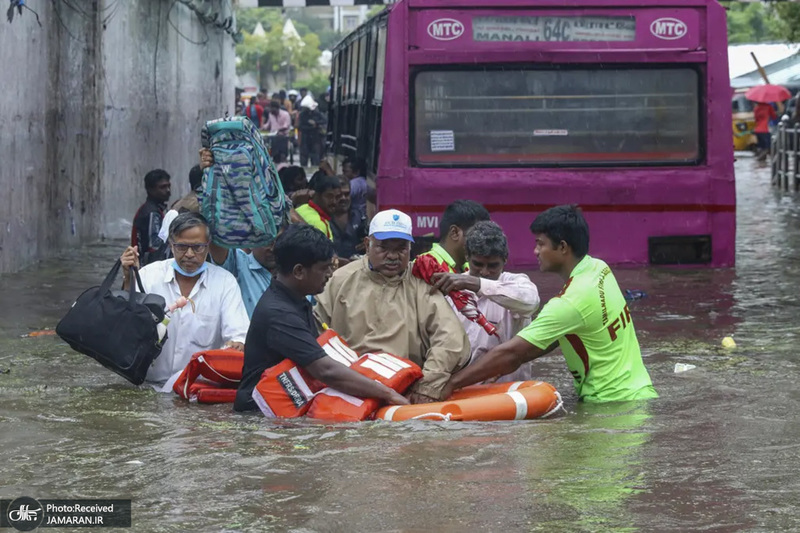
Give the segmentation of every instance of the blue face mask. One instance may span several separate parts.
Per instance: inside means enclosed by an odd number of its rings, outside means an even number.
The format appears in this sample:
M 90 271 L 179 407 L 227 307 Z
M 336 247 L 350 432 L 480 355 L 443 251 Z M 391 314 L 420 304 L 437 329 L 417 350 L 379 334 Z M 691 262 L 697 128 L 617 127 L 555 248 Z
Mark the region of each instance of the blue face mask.
M 207 269 L 208 263 L 204 261 L 200 267 L 195 271 L 191 273 L 186 272 L 181 268 L 176 260 L 172 260 L 172 266 L 175 271 L 180 274 L 187 277 L 194 277 L 198 276 Z

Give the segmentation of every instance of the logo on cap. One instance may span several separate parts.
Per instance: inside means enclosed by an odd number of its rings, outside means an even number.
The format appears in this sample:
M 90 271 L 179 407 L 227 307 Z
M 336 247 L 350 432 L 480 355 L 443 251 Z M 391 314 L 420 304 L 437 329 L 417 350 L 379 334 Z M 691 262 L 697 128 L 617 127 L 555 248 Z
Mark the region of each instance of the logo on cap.
M 395 221 L 399 220 L 400 216 L 398 214 L 394 214 L 392 218 L 393 218 L 394 222 Z

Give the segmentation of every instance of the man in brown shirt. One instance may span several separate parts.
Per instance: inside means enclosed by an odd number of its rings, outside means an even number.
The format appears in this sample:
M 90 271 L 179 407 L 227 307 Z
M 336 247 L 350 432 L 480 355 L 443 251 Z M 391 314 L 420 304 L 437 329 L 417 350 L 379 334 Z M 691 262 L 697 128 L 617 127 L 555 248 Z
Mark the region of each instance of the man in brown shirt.
M 432 295 L 428 284 L 412 275 L 409 266 L 410 244 L 413 240 L 410 216 L 396 210 L 388 210 L 376 214 L 370 225 L 366 256 L 339 269 L 334 273 L 323 293 L 317 296 L 318 302 L 314 310 L 317 322 L 327 324 L 341 335 L 353 349 L 360 353 L 382 351 L 410 359 L 422 367 L 424 376 L 412 387 L 409 399 L 414 403 L 420 403 L 444 400 L 444 388 L 451 374 L 463 367 L 469 361 L 470 345 L 463 327 L 443 295 L 437 291 Z

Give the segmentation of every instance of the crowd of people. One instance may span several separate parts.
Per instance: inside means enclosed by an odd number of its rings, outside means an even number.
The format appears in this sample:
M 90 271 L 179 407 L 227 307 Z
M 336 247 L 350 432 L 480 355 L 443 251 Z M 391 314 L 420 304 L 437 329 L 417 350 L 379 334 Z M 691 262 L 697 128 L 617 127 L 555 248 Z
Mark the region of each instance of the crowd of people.
M 147 200 L 136 215 L 131 245 L 121 255 L 126 288 L 130 282 L 130 266 L 139 266 L 145 291 L 161 294 L 169 303 L 184 295 L 192 305 L 189 311 L 177 313 L 168 326 L 168 340 L 147 379 L 160 390 L 171 390 L 171 382 L 196 352 L 225 346 L 245 351 L 243 377 L 234 407 L 238 412 L 257 409 L 251 394 L 263 371 L 287 357 L 327 385 L 350 395 L 379 398 L 395 404 L 435 402 L 446 399 L 454 390 L 474 383 L 531 379 L 536 374 L 531 362 L 560 346 L 580 399 L 594 402 L 645 399 L 657 396 L 643 363 L 629 308 L 608 265 L 588 255 L 589 231 L 579 207 L 559 205 L 540 214 L 530 226 L 541 271 L 556 273 L 565 281 L 562 291 L 541 308 L 537 287 L 526 274 L 505 271 L 509 253 L 507 236 L 482 205 L 470 200 L 455 200 L 442 213 L 439 239 L 428 253 L 448 270 L 434 274 L 430 284 L 412 274 L 413 223 L 407 214 L 393 209 L 372 213 L 373 192 L 363 160 L 347 159 L 339 176 L 325 163 L 308 181 L 303 167 L 284 167 L 279 176 L 293 205 L 290 224 L 282 228 L 273 246 L 244 250 L 223 248 L 213 244 L 207 222 L 199 212 L 198 194 L 201 169 L 214 164 L 211 151 L 201 150 L 201 164 L 190 171 L 191 192 L 168 208 L 170 175 L 159 169 L 144 176 Z M 423 376 L 404 398 L 331 360 L 315 339 L 329 325 L 357 352 L 380 351 L 411 359 L 422 368 Z M 454 290 L 471 292 L 478 309 L 498 330 L 492 335 L 457 311 L 448 294 Z
M 321 102 L 317 102 L 306 87 L 299 90 L 281 90 L 272 94 L 268 100 L 266 91 L 262 90 L 246 101 L 242 101 L 237 111 L 238 115 L 246 116 L 266 134 L 270 142 L 272 154 L 276 164 L 280 167 L 287 164 L 290 152 L 290 147 L 299 149 L 299 162 L 302 167 L 319 166 L 323 151 L 327 124 L 327 112 L 330 99 L 330 88 L 324 94 Z

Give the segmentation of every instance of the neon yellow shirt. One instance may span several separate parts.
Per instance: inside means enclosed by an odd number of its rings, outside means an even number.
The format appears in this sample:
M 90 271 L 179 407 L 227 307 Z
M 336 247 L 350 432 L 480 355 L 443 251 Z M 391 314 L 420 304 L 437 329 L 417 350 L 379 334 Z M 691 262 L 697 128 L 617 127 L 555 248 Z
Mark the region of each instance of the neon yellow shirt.
M 534 321 L 517 335 L 541 349 L 545 349 L 557 340 L 565 357 L 569 369 L 573 375 L 576 392 L 581 399 L 588 402 L 625 401 L 658 397 L 643 362 L 630 311 L 613 274 L 606 263 L 587 255 L 576 266 L 559 294 L 548 302 Z
M 310 202 L 298 207 L 295 210 L 300 217 L 308 224 L 320 230 L 331 240 L 333 240 L 333 236 L 331 230 L 329 221 L 323 218 L 320 212 L 312 207 Z
M 446 264 L 452 273 L 462 273 L 468 269 L 468 263 L 465 263 L 460 270 L 456 270 L 456 265 L 455 261 L 445 249 L 438 243 L 434 243 L 431 250 L 419 255 L 432 255 L 438 262 Z

